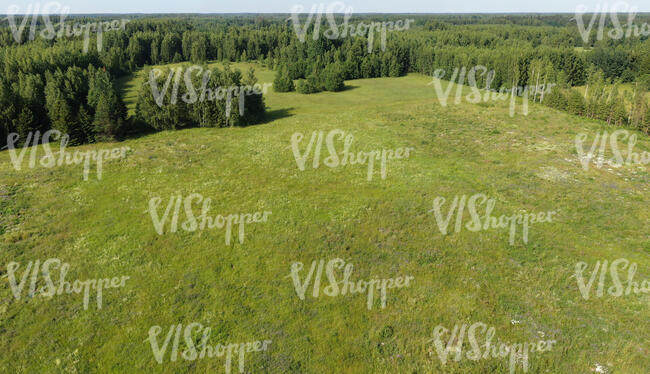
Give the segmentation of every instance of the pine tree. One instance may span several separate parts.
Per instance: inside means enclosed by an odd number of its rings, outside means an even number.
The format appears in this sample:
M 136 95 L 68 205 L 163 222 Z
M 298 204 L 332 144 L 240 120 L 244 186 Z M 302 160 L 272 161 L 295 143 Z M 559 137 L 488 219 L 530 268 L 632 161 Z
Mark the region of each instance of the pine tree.
M 643 120 L 643 124 L 639 126 L 639 129 L 645 133 L 649 135 L 650 135 L 650 104 L 646 106 L 645 114 Z
M 402 75 L 401 71 L 401 67 L 397 59 L 397 57 L 393 56 L 390 60 L 390 63 L 389 72 L 388 76 L 393 77 L 398 77 Z
M 307 77 L 307 79 L 303 79 L 299 80 L 296 86 L 296 91 L 303 94 L 310 94 L 317 93 L 322 91 L 318 78 L 314 72 Z
M 193 34 L 191 31 L 187 31 L 183 33 L 181 47 L 182 45 L 182 53 L 185 60 L 186 61 L 190 61 L 192 58 L 192 50 Z
M 151 43 L 151 55 L 150 59 L 152 63 L 153 64 L 157 64 L 161 61 L 160 58 L 160 50 L 158 42 L 155 38 Z
M 261 121 L 265 115 L 265 106 L 263 96 L 263 94 L 255 94 L 252 90 L 254 86 L 258 81 L 253 68 L 251 67 L 247 72 L 246 76 L 242 81 L 243 85 L 250 87 L 251 90 L 245 94 L 245 108 L 244 115 L 242 119 L 244 125 L 254 124 Z
M 52 124 L 52 128 L 70 136 L 70 144 L 82 144 L 85 140 L 82 133 L 80 134 L 74 131 L 74 116 L 70 107 L 66 101 L 60 96 L 53 99 L 52 103 L 48 107 L 48 113 Z
M 127 46 L 127 54 L 129 58 L 129 62 L 132 70 L 143 65 L 150 61 L 150 43 L 147 46 L 147 40 L 143 38 L 139 32 L 130 37 L 128 48 Z
M 273 85 L 275 92 L 287 92 L 294 91 L 294 84 L 287 71 L 286 67 L 282 66 L 276 73 Z
M 191 48 L 191 61 L 195 63 L 202 63 L 207 61 L 207 54 L 208 44 L 207 39 L 204 34 L 200 34 L 196 39 L 192 41 Z
M 567 99 L 561 88 L 556 88 L 549 93 L 545 98 L 543 104 L 555 109 L 559 110 L 566 111 L 568 106 Z
M 382 59 L 381 60 L 381 64 L 380 71 L 379 75 L 382 77 L 389 77 L 391 72 L 391 55 L 389 54 L 384 54 Z
M 91 143 L 96 141 L 95 130 L 94 131 L 93 120 L 92 116 L 86 108 L 82 107 L 79 112 L 77 118 L 77 122 L 80 130 L 83 134 L 86 141 Z
M 567 109 L 571 114 L 578 115 L 583 115 L 585 110 L 585 102 L 583 96 L 577 91 L 573 89 L 569 89 L 569 92 L 567 100 Z
M 111 138 L 115 137 L 117 134 L 119 129 L 116 122 L 112 119 L 111 113 L 110 96 L 102 95 L 99 100 L 95 111 L 94 124 L 95 133 L 98 139 Z
M 90 69 L 89 72 L 89 88 L 88 92 L 87 101 L 88 105 L 92 108 L 96 107 L 99 101 L 100 97 L 104 95 L 108 92 L 113 90 L 113 86 L 108 73 L 102 70 Z
M 7 137 L 10 133 L 15 132 L 14 122 L 17 118 L 15 100 L 11 91 L 10 87 L 6 84 L 4 79 L 0 76 L 0 149 L 6 145 Z
M 332 64 L 325 69 L 323 73 L 323 85 L 325 90 L 333 92 L 337 92 L 343 90 L 344 86 L 343 74 L 341 67 L 337 64 Z
M 177 54 L 181 49 L 180 47 L 181 43 L 176 34 L 171 33 L 166 35 L 162 42 L 161 46 L 160 57 L 162 62 L 172 62 Z
M 37 127 L 34 121 L 34 117 L 32 111 L 27 107 L 23 107 L 20 113 L 14 123 L 15 130 L 19 135 L 20 140 L 26 140 L 29 133 L 37 131 Z

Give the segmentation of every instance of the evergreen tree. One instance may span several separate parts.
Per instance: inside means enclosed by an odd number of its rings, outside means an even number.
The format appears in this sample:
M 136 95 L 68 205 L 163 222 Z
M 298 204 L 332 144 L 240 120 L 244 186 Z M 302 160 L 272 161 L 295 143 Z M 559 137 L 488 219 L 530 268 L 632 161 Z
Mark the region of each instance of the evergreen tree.
M 93 124 L 93 119 L 91 115 L 86 108 L 82 107 L 79 111 L 77 118 L 77 122 L 82 133 L 87 142 L 95 142 L 97 139 L 95 135 L 95 130 Z
M 388 76 L 393 77 L 398 77 L 402 75 L 401 69 L 401 65 L 399 64 L 398 59 L 394 56 L 393 55 L 389 61 L 389 69 Z
M 7 138 L 10 132 L 15 132 L 14 120 L 17 120 L 15 101 L 10 88 L 0 76 L 0 148 L 4 147 L 7 143 Z
M 344 83 L 342 70 L 340 66 L 335 64 L 336 65 L 330 65 L 324 70 L 323 75 L 323 85 L 325 90 L 333 92 L 341 91 L 344 87 Z
M 113 112 L 113 110 L 116 106 L 116 97 L 111 94 L 109 95 L 102 95 L 99 100 L 95 111 L 94 122 L 94 129 L 98 140 L 114 139 L 119 135 L 122 123 L 122 119 Z
M 113 90 L 113 86 L 109 74 L 105 71 L 89 67 L 89 88 L 88 92 L 87 101 L 88 105 L 92 108 L 96 107 L 99 101 L 100 97 L 108 92 Z
M 36 123 L 35 123 L 33 114 L 28 107 L 23 107 L 20 113 L 14 123 L 14 127 L 19 136 L 21 140 L 26 140 L 29 133 L 38 130 Z
M 204 34 L 200 34 L 193 41 L 191 45 L 191 61 L 197 63 L 202 63 L 207 61 L 207 56 L 208 44 L 207 39 Z
M 44 86 L 42 78 L 37 74 L 28 74 L 18 73 L 18 83 L 16 87 L 18 90 L 18 102 L 20 113 L 22 113 L 22 108 L 27 107 L 32 118 L 33 128 L 35 130 L 45 130 L 43 125 L 47 123 L 47 114 L 44 108 L 45 97 L 44 92 Z
M 555 109 L 559 110 L 566 111 L 568 106 L 567 99 L 561 88 L 556 88 L 549 93 L 545 98 L 543 104 Z
M 581 93 L 573 89 L 570 89 L 567 99 L 567 110 L 571 113 L 575 115 L 583 115 L 585 110 L 585 102 L 583 97 Z
M 645 115 L 643 117 L 642 125 L 639 126 L 639 129 L 645 133 L 645 134 L 650 135 L 650 105 L 646 105 Z
M 251 91 L 245 94 L 245 108 L 244 115 L 242 119 L 244 125 L 254 124 L 262 121 L 265 115 L 265 106 L 263 96 L 263 94 L 257 94 Z M 253 68 L 251 67 L 247 72 L 246 76 L 242 81 L 243 85 L 251 88 L 251 90 L 258 81 Z
M 129 62 L 131 66 L 131 70 L 144 65 L 150 61 L 150 42 L 147 46 L 147 40 L 143 38 L 141 34 L 136 33 L 130 38 L 128 47 L 127 48 L 127 54 L 129 58 Z
M 308 94 L 317 93 L 322 91 L 318 78 L 314 72 L 307 77 L 307 79 L 303 79 L 299 80 L 296 86 L 296 91 L 303 94 Z
M 70 107 L 66 101 L 61 96 L 57 96 L 48 103 L 48 114 L 51 120 L 52 128 L 70 136 L 70 144 L 82 144 L 85 140 L 82 133 L 75 131 L 74 116 Z
M 172 62 L 177 54 L 181 51 L 181 41 L 176 34 L 172 33 L 168 33 L 165 37 L 162 42 L 161 47 L 160 57 L 162 62 Z
M 151 55 L 150 60 L 152 64 L 157 64 L 161 62 L 160 55 L 160 48 L 157 40 L 155 38 L 151 43 Z
M 273 85 L 275 92 L 287 92 L 294 91 L 294 84 L 287 71 L 286 67 L 282 66 L 276 73 Z
M 182 53 L 185 61 L 189 61 L 192 60 L 192 46 L 193 36 L 191 31 L 187 31 L 183 33 L 181 45 L 182 49 Z

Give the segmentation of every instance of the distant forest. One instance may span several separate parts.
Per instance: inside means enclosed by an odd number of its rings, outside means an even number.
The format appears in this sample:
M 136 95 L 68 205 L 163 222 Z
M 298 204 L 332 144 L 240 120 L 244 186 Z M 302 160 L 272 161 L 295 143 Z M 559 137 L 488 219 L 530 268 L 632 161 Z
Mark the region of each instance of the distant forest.
M 445 69 L 448 79 L 455 68 L 482 65 L 497 72 L 490 88 L 533 85 L 541 81 L 558 85 L 543 103 L 579 115 L 650 133 L 650 110 L 646 96 L 650 86 L 650 38 L 646 35 L 596 40 L 597 33 L 592 31 L 588 42 L 583 40 L 572 14 L 544 15 L 414 15 L 355 15 L 348 20 L 349 24 L 415 19 L 409 30 L 388 33 L 385 51 L 376 39 L 371 54 L 368 50 L 368 34 L 330 40 L 322 35 L 313 39 L 313 25 L 301 43 L 288 14 L 280 15 L 154 15 L 68 16 L 64 21 L 69 24 L 128 18 L 124 29 L 104 33 L 101 52 L 96 49 L 95 34 L 91 34 L 90 48 L 84 53 L 83 35 L 50 39 L 39 37 L 38 31 L 47 28 L 41 17 L 35 19 L 36 37 L 29 37 L 32 20 L 28 19 L 19 44 L 5 18 L 0 27 L 0 147 L 5 145 L 8 133 L 18 133 L 23 141 L 29 132 L 56 129 L 70 135 L 73 145 L 117 138 L 146 129 L 176 128 L 173 122 L 182 118 L 183 126 L 225 126 L 229 122 L 218 119 L 224 114 L 214 113 L 214 119 L 199 119 L 200 115 L 170 110 L 156 125 L 148 122 L 155 105 L 154 100 L 140 100 L 136 117 L 129 119 L 115 80 L 145 66 L 187 61 L 198 64 L 214 61 L 255 61 L 276 71 L 276 90 L 287 91 L 295 89 L 304 93 L 341 90 L 346 79 L 403 76 L 411 71 L 431 75 L 437 69 Z M 253 83 L 252 75 L 227 70 L 217 80 L 223 84 Z M 235 125 L 247 125 L 261 120 L 264 108 L 261 94 L 253 107 L 258 112 L 235 121 Z M 634 22 L 639 25 L 650 22 L 650 14 L 637 14 Z M 631 84 L 633 90 L 620 90 L 621 84 Z M 587 86 L 583 93 L 576 91 L 573 86 Z M 329 26 L 323 16 L 321 32 Z M 58 17 L 50 16 L 51 22 L 57 27 Z M 606 33 L 614 27 L 608 18 Z M 339 15 L 338 24 L 342 29 L 343 19 Z M 18 16 L 15 24 L 23 22 Z

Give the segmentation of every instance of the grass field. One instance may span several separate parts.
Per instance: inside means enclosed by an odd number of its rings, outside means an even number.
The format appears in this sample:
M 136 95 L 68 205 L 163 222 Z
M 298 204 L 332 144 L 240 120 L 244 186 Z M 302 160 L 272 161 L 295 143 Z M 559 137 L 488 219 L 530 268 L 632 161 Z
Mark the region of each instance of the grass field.
M 443 367 L 430 341 L 435 327 L 480 322 L 495 327 L 497 340 L 514 343 L 550 339 L 558 341 L 551 352 L 531 353 L 529 373 L 592 373 L 598 365 L 613 373 L 647 373 L 650 363 L 650 294 L 582 299 L 574 274 L 575 263 L 585 261 L 592 269 L 597 261 L 625 258 L 638 264 L 635 281 L 650 279 L 650 181 L 647 165 L 582 169 L 575 148 L 575 135 L 615 129 L 531 103 L 530 115 L 508 116 L 508 102 L 440 106 L 427 77 L 414 74 L 404 77 L 348 81 L 345 92 L 308 95 L 269 92 L 265 97 L 270 121 L 246 128 L 199 128 L 156 133 L 114 144 L 104 143 L 74 148 L 84 150 L 130 146 L 126 159 L 106 162 L 100 182 L 92 175 L 84 182 L 81 166 L 13 170 L 7 150 L 0 152 L 0 259 L 2 266 L 0 294 L 0 373 L 185 373 L 224 372 L 224 358 L 156 363 L 147 337 L 150 326 L 161 325 L 160 345 L 170 325 L 198 322 L 213 329 L 210 344 L 272 339 L 268 351 L 246 355 L 245 373 L 508 373 L 507 359 L 450 361 Z M 354 265 L 352 280 L 412 275 L 415 279 L 411 287 L 389 291 L 386 309 L 368 308 L 361 295 L 299 299 L 289 276 L 291 264 L 341 258 Z M 272 210 L 268 223 L 247 225 L 245 242 L 225 245 L 223 229 L 157 234 L 147 211 L 150 198 L 161 197 L 165 206 L 171 195 L 195 193 L 212 198 L 212 215 Z M 441 234 L 431 210 L 435 198 L 482 193 L 497 200 L 493 215 L 557 210 L 554 222 L 532 225 L 528 244 L 519 239 L 510 247 L 507 229 Z M 366 166 L 347 166 L 299 170 L 290 147 L 294 132 L 331 131 L 337 128 L 354 136 L 353 151 L 412 147 L 416 150 L 409 159 L 389 162 L 387 178 L 366 179 Z M 71 265 L 67 280 L 130 276 L 125 287 L 105 290 L 103 307 L 84 310 L 80 294 L 15 299 L 8 284 L 6 263 L 21 262 L 20 276 L 27 262 L 57 257 Z M 132 105 L 139 77 L 121 82 Z M 640 135 L 635 151 L 650 151 L 650 139 Z M 260 83 L 272 82 L 273 72 L 256 68 Z

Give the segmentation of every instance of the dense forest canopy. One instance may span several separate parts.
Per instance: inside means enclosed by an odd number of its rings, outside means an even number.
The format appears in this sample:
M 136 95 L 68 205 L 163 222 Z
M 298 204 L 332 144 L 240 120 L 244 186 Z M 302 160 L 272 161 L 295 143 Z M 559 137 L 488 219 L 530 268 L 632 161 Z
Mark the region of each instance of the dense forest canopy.
M 345 80 L 378 77 L 395 77 L 415 72 L 431 75 L 438 69 L 444 70 L 448 79 L 456 68 L 482 65 L 496 72 L 492 88 L 511 85 L 526 86 L 542 72 L 544 81 L 557 83 L 558 88 L 545 104 L 577 114 L 631 126 L 648 132 L 650 116 L 644 96 L 650 87 L 650 37 L 639 29 L 619 38 L 599 38 L 596 29 L 583 36 L 573 14 L 491 14 L 437 15 L 355 14 L 346 21 L 350 24 L 415 20 L 408 30 L 388 33 L 384 49 L 377 40 L 369 44 L 369 34 L 333 39 L 315 34 L 314 24 L 309 25 L 304 43 L 298 38 L 289 14 L 241 15 L 162 15 L 66 16 L 62 35 L 49 39 L 41 36 L 49 25 L 40 17 L 27 19 L 22 34 L 15 32 L 7 21 L 1 23 L 0 34 L 0 146 L 5 145 L 8 133 L 18 133 L 23 140 L 30 131 L 60 130 L 70 135 L 71 141 L 78 144 L 119 137 L 148 127 L 158 129 L 198 126 L 246 125 L 263 119 L 264 107 L 262 95 L 250 101 L 248 116 L 228 121 L 222 114 L 226 108 L 166 108 L 170 113 L 153 116 L 155 104 L 147 83 L 143 85 L 138 104 L 138 115 L 128 118 L 121 94 L 115 84 L 117 78 L 131 74 L 145 66 L 184 62 L 203 65 L 208 61 L 256 61 L 276 71 L 275 89 L 279 91 L 295 90 L 307 94 L 324 90 L 341 91 Z M 74 25 L 116 21 L 123 20 L 118 28 L 101 34 L 91 33 L 90 44 Z M 214 73 L 214 82 L 237 84 L 253 80 L 251 73 L 226 71 Z M 637 14 L 634 19 L 635 25 L 650 24 L 650 14 Z M 584 97 L 570 89 L 572 85 L 590 87 Z M 634 93 L 619 92 L 619 84 L 633 83 Z M 605 35 L 617 27 L 608 16 L 605 20 Z M 337 15 L 337 26 L 344 28 L 344 15 Z M 59 30 L 57 16 L 50 16 L 50 22 Z M 21 25 L 24 19 L 15 15 L 14 24 Z M 585 14 L 587 24 L 593 15 Z M 328 26 L 323 16 L 322 29 Z M 622 25 L 626 33 L 629 25 Z

